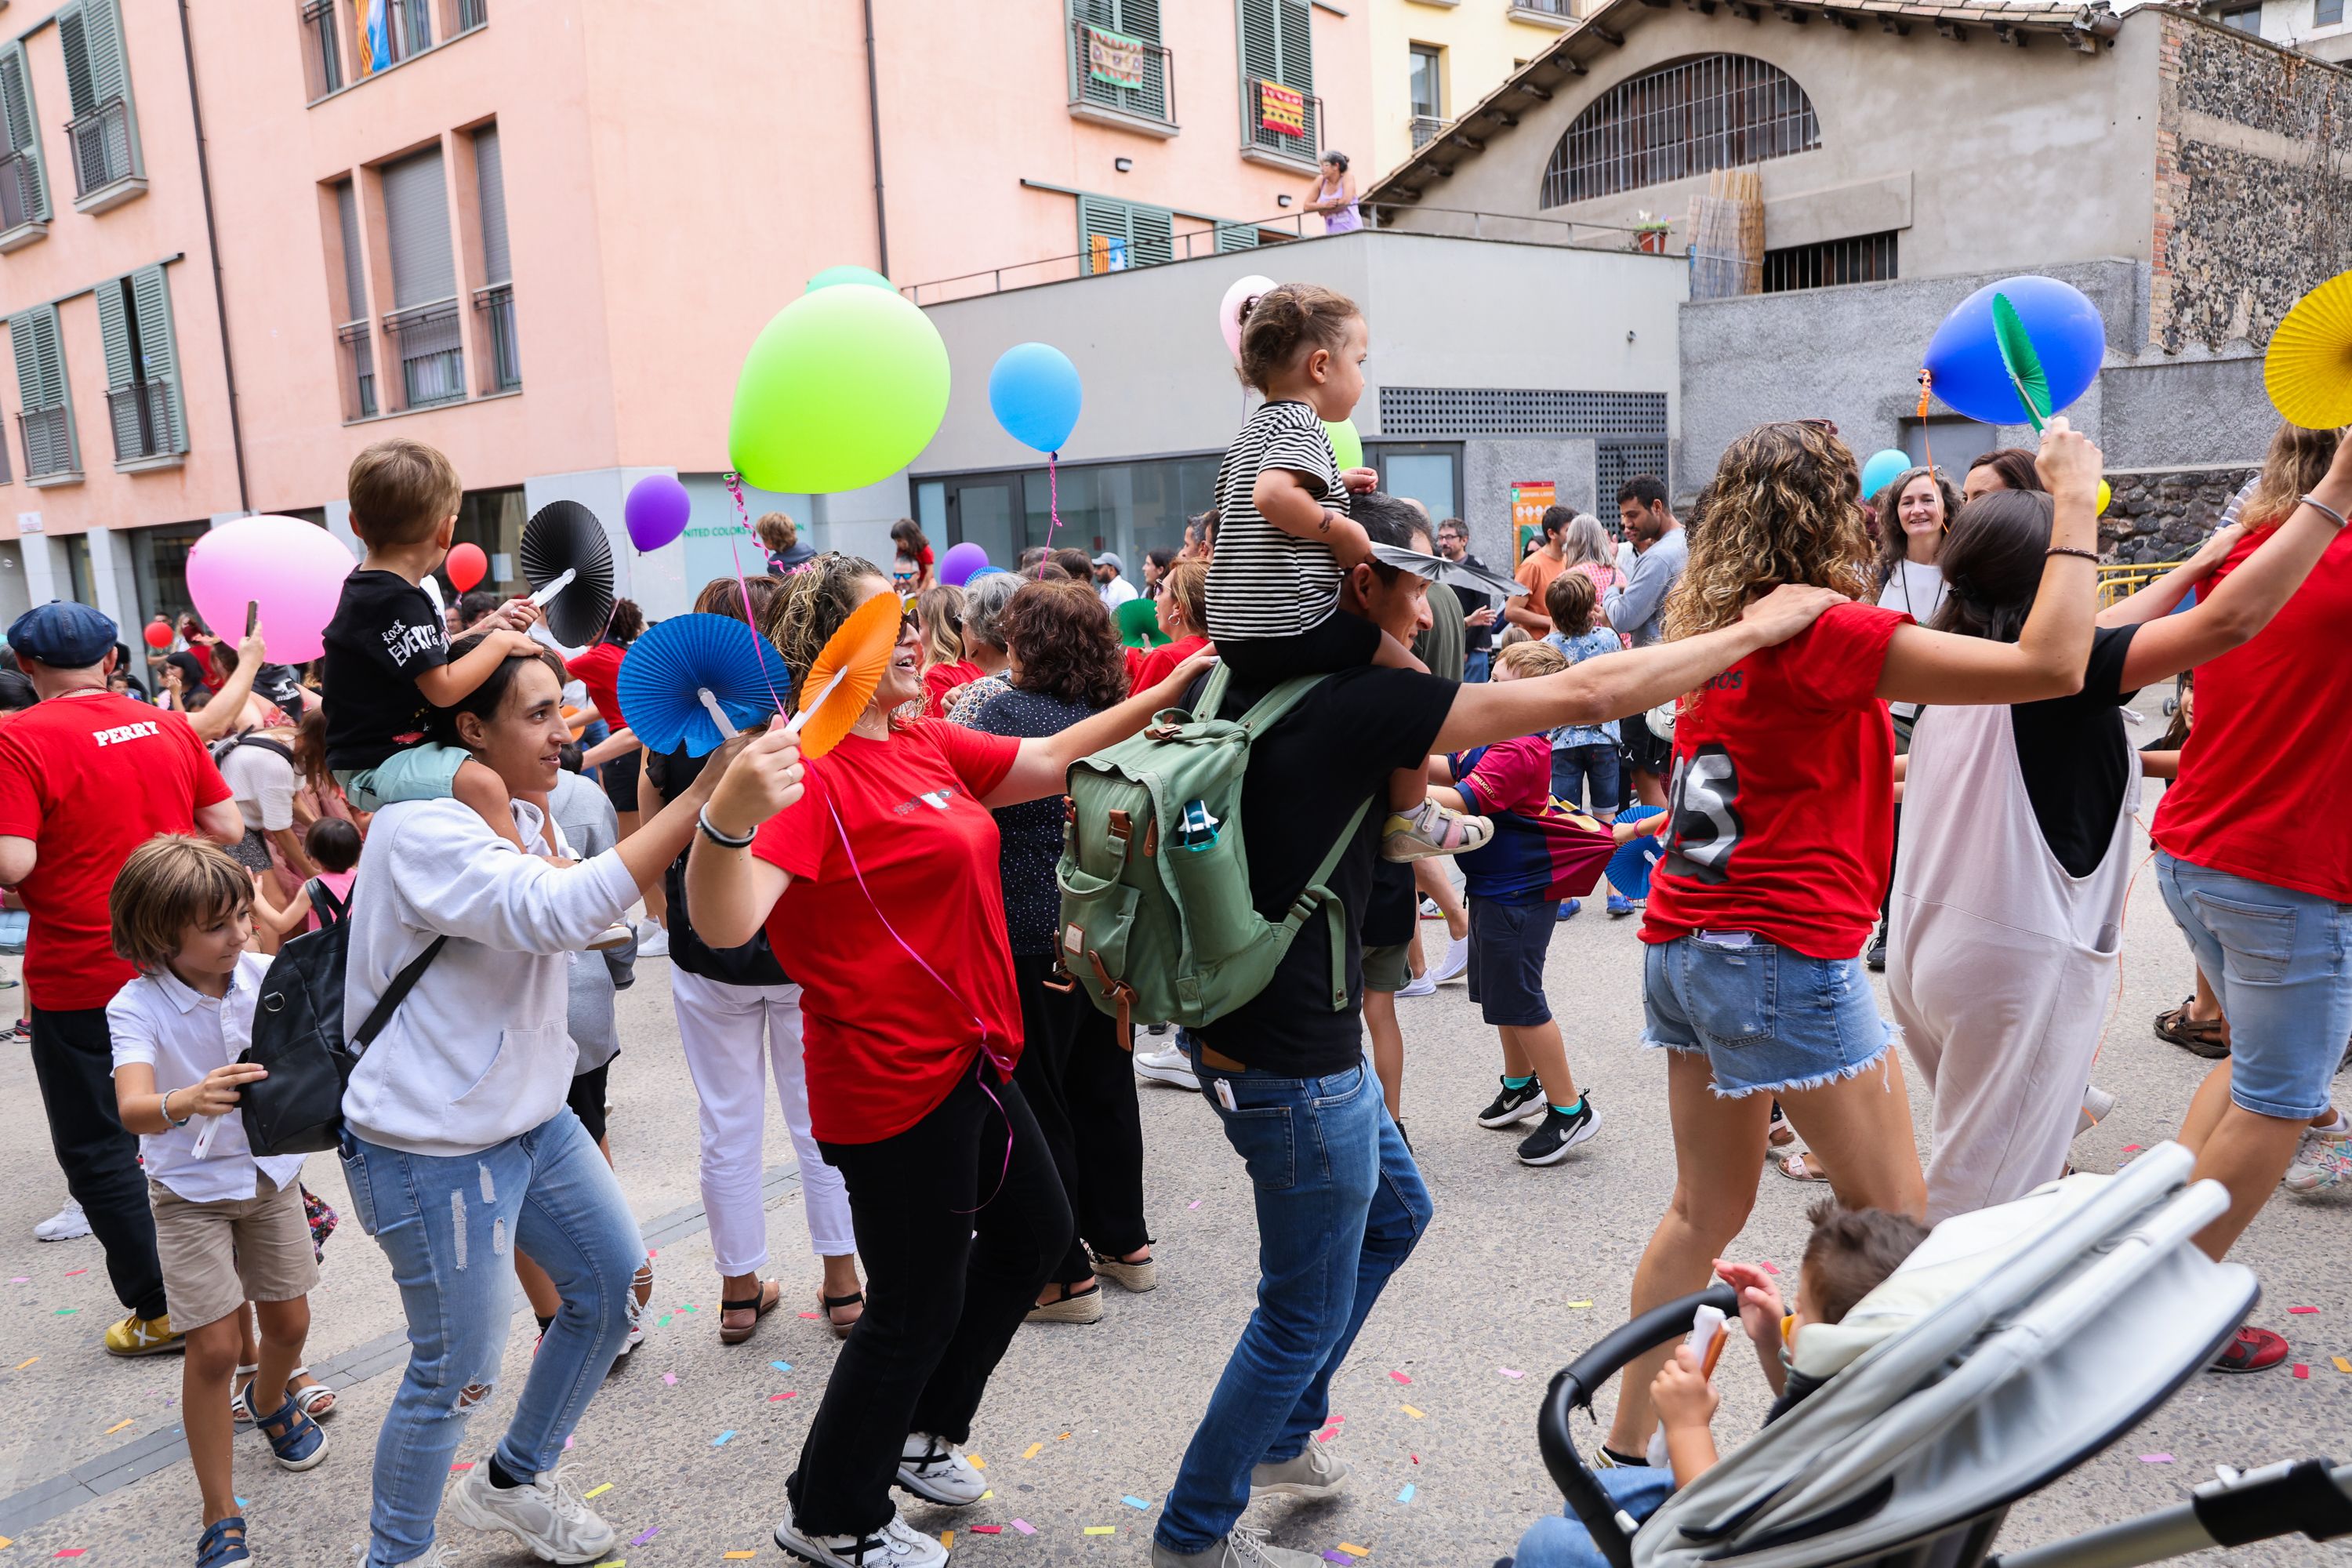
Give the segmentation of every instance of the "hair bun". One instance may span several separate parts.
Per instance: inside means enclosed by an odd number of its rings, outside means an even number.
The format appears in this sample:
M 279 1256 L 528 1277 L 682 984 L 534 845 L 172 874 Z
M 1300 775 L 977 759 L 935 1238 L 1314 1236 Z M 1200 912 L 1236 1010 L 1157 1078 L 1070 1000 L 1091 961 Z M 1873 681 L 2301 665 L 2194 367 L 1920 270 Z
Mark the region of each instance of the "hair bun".
M 1260 294 L 1252 294 L 1244 297 L 1240 305 L 1237 314 L 1237 321 L 1245 322 L 1264 296 Z

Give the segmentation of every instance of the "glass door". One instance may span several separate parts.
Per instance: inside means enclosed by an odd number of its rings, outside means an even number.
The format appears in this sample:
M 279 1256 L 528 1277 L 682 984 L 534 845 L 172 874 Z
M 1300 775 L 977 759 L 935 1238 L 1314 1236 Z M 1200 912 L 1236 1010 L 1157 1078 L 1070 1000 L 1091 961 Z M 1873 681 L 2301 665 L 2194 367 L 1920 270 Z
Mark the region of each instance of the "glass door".
M 1009 569 L 1015 564 L 1019 552 L 1015 530 L 1018 509 L 1016 491 L 1019 482 L 1017 476 L 1003 476 L 992 479 L 959 483 L 950 482 L 947 488 L 947 534 L 950 544 L 970 542 L 982 546 L 990 563 Z

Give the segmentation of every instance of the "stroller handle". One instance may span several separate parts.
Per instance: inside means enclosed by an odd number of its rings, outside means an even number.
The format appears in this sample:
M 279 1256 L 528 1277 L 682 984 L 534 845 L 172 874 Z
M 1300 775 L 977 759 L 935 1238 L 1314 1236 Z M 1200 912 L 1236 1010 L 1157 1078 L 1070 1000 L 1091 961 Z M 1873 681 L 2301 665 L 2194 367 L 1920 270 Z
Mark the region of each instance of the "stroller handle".
M 1720 1284 L 1658 1306 L 1621 1326 L 1552 1377 L 1538 1418 L 1538 1444 L 1548 1470 L 1612 1568 L 1632 1568 L 1632 1531 L 1619 1522 L 1619 1512 L 1577 1453 L 1570 1419 L 1575 1409 L 1590 1410 L 1594 1393 L 1632 1361 L 1687 1333 L 1697 1308 L 1711 1305 L 1735 1320 L 1738 1311 L 1738 1293 L 1728 1286 Z

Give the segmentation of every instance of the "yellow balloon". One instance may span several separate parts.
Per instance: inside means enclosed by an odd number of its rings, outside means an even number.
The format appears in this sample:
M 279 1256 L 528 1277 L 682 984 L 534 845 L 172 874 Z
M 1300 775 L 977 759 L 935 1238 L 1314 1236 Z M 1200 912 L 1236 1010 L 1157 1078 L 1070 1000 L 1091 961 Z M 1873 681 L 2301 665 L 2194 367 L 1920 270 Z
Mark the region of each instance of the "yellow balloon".
M 2098 485 L 2095 511 L 2097 515 L 2104 515 L 2112 499 L 2112 489 L 2109 482 L 2103 479 Z

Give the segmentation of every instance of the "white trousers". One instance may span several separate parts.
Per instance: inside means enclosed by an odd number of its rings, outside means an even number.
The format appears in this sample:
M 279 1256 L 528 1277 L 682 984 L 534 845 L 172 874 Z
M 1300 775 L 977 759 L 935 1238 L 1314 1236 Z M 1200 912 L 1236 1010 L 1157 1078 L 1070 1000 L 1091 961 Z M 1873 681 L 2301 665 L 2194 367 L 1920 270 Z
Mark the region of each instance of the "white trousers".
M 803 1058 L 801 992 L 799 985 L 742 986 L 711 981 L 672 968 L 671 985 L 681 1043 L 699 1102 L 701 1190 L 716 1265 L 727 1276 L 757 1273 L 769 1260 L 762 1188 L 766 1072 L 772 1061 L 776 1092 L 798 1159 L 803 1202 L 813 1249 L 820 1257 L 849 1255 L 856 1249 L 849 1207 L 841 1173 L 824 1163 L 812 1131 Z

